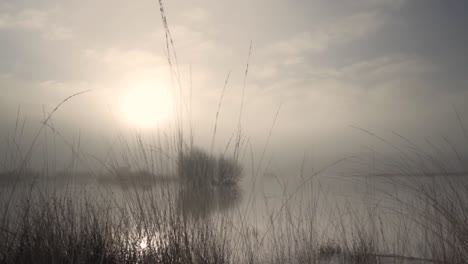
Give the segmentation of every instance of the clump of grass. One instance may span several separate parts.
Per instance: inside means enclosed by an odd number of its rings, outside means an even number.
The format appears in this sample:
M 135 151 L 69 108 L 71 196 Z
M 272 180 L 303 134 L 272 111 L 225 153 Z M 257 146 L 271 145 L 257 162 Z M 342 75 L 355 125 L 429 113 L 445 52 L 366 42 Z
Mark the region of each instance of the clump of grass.
M 241 165 L 234 158 L 230 158 L 223 156 L 219 156 L 217 160 L 215 174 L 212 181 L 214 186 L 225 187 L 233 187 L 237 185 L 241 179 L 243 169 Z
M 231 208 L 241 200 L 241 193 L 239 184 L 242 174 L 242 167 L 238 164 L 236 160 L 227 158 L 223 156 L 216 158 L 202 150 L 197 148 L 193 148 L 188 152 L 179 154 L 179 158 L 177 161 L 177 175 L 180 179 L 181 184 L 178 193 L 178 208 L 185 214 L 196 218 L 205 217 L 216 211 L 222 211 L 225 209 Z
M 178 175 L 184 183 L 192 188 L 202 188 L 231 187 L 235 188 L 240 181 L 242 174 L 242 166 L 233 158 L 228 158 L 224 156 L 214 157 L 202 150 L 194 147 L 188 152 L 179 154 L 179 158 L 177 162 L 178 166 Z
M 341 249 L 340 245 L 329 243 L 328 244 L 324 244 L 319 247 L 317 253 L 319 258 L 322 259 L 330 259 L 337 256 L 340 256 L 343 252 L 342 247 Z
M 179 158 L 177 163 L 178 167 L 178 175 L 184 183 L 194 188 L 210 188 L 212 182 L 214 178 L 216 166 L 216 160 L 208 154 L 202 150 L 197 148 L 193 148 L 187 152 L 179 154 Z

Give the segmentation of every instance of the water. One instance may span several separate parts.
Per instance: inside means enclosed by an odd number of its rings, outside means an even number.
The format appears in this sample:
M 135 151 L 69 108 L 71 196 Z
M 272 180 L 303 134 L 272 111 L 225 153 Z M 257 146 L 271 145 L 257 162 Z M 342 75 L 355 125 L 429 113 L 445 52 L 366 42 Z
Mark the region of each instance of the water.
M 130 174 L 125 177 L 113 179 L 96 177 L 85 173 L 80 173 L 66 177 L 42 178 L 37 175 L 20 181 L 12 194 L 13 181 L 4 176 L 0 191 L 3 203 L 11 198 L 11 210 L 13 215 L 22 200 L 29 198 L 35 201 L 49 197 L 71 197 L 79 201 L 84 200 L 107 207 L 120 208 L 135 208 L 144 203 L 143 207 L 155 212 L 160 209 L 171 207 L 189 219 L 202 220 L 207 218 L 216 219 L 229 216 L 236 228 L 245 228 L 255 233 L 258 241 L 265 241 L 263 247 L 270 247 L 276 232 L 289 232 L 296 227 L 301 232 L 314 232 L 319 244 L 325 244 L 331 241 L 353 241 L 358 231 L 363 232 L 375 239 L 374 243 L 384 252 L 404 251 L 407 255 L 414 256 L 421 255 L 418 246 L 424 238 L 422 231 L 411 222 L 411 216 L 406 209 L 423 212 L 425 204 L 421 197 L 417 197 L 412 191 L 422 186 L 428 191 L 437 191 L 452 190 L 458 186 L 463 189 L 465 181 L 463 177 L 432 176 L 428 177 L 389 176 L 383 177 L 346 177 L 331 173 L 318 175 L 311 178 L 290 176 L 281 178 L 277 176 L 263 175 L 255 177 L 246 177 L 238 188 L 207 188 L 195 189 L 182 185 L 177 179 L 169 177 L 147 178 Z M 135 233 L 135 238 L 130 238 L 142 251 L 149 246 L 154 247 L 151 241 L 159 241 L 162 234 L 157 233 L 157 239 Z M 404 239 L 406 245 L 397 245 Z

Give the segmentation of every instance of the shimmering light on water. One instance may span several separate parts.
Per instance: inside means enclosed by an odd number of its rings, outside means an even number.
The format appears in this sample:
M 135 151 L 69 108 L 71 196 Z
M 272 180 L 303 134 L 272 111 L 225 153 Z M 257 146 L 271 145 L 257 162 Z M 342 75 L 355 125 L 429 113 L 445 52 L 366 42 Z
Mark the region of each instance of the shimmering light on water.
M 148 245 L 147 242 L 147 238 L 145 237 L 141 240 L 140 245 L 140 247 L 142 250 L 146 249 Z

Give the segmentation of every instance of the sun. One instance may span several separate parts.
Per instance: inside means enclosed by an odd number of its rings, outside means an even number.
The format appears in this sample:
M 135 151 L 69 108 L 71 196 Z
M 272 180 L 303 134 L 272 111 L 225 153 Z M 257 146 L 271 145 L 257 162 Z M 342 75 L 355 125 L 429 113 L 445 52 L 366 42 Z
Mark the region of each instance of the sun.
M 162 86 L 146 84 L 147 85 L 136 85 L 133 87 L 128 88 L 127 92 L 123 95 L 122 113 L 126 121 L 137 127 L 144 128 L 153 127 L 165 122 L 169 117 L 171 113 L 171 98 L 166 88 Z

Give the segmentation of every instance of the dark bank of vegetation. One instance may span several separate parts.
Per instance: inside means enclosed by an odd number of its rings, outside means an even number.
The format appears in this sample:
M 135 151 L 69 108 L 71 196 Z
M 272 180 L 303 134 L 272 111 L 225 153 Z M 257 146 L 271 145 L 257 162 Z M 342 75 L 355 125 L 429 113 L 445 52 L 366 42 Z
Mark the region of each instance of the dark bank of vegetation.
M 181 110 L 175 124 L 174 141 L 169 146 L 157 145 L 153 149 L 164 150 L 164 158 L 154 156 L 141 144 L 134 150 L 127 149 L 128 143 L 123 140 L 124 158 L 102 161 L 105 176 L 91 172 L 85 177 L 96 184 L 77 185 L 63 179 L 82 180 L 84 176 L 72 171 L 49 175 L 53 168 L 38 172 L 31 172 L 29 166 L 32 150 L 37 147 L 37 139 L 47 130 L 52 116 L 71 96 L 59 104 L 46 118 L 26 152 L 19 152 L 21 141 L 15 136 L 3 164 L 9 165 L 8 172 L 1 175 L 0 202 L 0 263 L 178 263 L 182 264 L 223 263 L 404 263 L 466 263 L 468 254 L 468 177 L 434 177 L 434 172 L 447 173 L 455 169 L 462 171 L 467 168 L 467 162 L 461 151 L 447 141 L 447 146 L 455 158 L 449 163 L 440 157 L 442 147 L 432 146 L 432 151 L 428 151 L 402 137 L 406 147 L 397 147 L 397 160 L 383 162 L 404 177 L 383 177 L 374 180 L 373 193 L 362 210 L 357 210 L 352 204 L 334 205 L 326 203 L 327 193 L 320 191 L 300 195 L 300 189 L 307 187 L 314 189 L 315 179 L 324 170 L 302 175 L 300 184 L 292 192 L 284 191 L 279 208 L 273 209 L 263 216 L 263 224 L 248 221 L 248 214 L 255 212 L 253 196 L 254 186 L 261 173 L 255 169 L 248 171 L 253 174 L 252 189 L 241 190 L 240 183 L 247 172 L 240 164 L 245 148 L 240 122 L 233 138 L 232 153 L 215 154 L 194 147 L 191 134 L 184 133 Z M 168 65 L 179 79 L 178 70 L 174 65 L 175 54 L 163 7 L 160 0 L 161 14 L 167 38 Z M 41 185 L 43 179 L 66 182 L 55 188 Z M 127 187 L 120 195 L 107 184 Z M 71 151 L 78 160 L 84 159 L 81 152 L 70 146 Z M 378 187 L 378 183 L 400 190 L 396 191 Z M 246 202 L 243 207 L 239 202 L 242 198 Z M 140 168 L 131 172 L 131 166 Z M 62 136 L 51 131 L 56 138 Z M 213 139 L 217 133 L 215 124 Z M 143 165 L 135 163 L 143 159 Z

